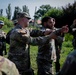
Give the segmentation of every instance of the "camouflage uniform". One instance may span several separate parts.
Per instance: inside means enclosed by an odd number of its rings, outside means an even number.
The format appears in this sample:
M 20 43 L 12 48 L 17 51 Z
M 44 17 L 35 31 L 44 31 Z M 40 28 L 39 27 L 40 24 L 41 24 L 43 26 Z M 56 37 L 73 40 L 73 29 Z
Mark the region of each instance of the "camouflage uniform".
M 52 49 L 51 40 L 48 40 L 50 41 L 46 44 L 39 45 L 38 48 L 37 62 L 38 70 L 38 75 L 52 75 L 53 74 L 52 69 L 52 62 L 51 58 L 52 54 Z M 58 45 L 59 44 L 55 43 L 56 46 L 56 53 L 57 59 L 55 60 L 59 61 L 56 63 L 59 63 L 60 56 L 60 52 L 59 54 L 57 47 L 58 49 Z M 60 43 L 62 41 L 63 40 L 58 37 L 58 38 L 54 41 L 56 42 L 57 39 Z M 40 30 L 45 31 L 46 31 L 47 28 L 44 27 Z M 54 32 L 55 31 L 59 29 L 54 28 Z M 60 64 L 57 68 L 57 70 L 59 66 L 60 68 Z M 61 35 L 61 34 L 60 33 L 60 35 Z
M 47 44 L 50 39 L 50 37 L 48 36 L 46 36 L 42 38 L 43 37 L 34 38 L 30 37 L 30 33 L 28 28 L 23 29 L 20 25 L 19 25 L 15 26 L 15 27 L 12 31 L 10 35 L 10 49 L 8 54 L 8 58 L 15 63 L 21 75 L 32 75 L 31 72 L 32 74 L 32 70 L 30 68 L 30 61 L 29 48 L 29 44 L 34 45 L 41 45 L 46 43 Z M 41 34 L 40 33 L 42 32 L 39 32 L 39 34 L 37 33 L 38 31 L 34 32 L 33 30 L 31 33 L 31 36 L 35 35 L 33 34 L 38 35 L 40 34 L 41 36 L 42 35 L 44 34 Z
M 43 44 L 38 46 L 38 49 L 37 60 L 38 74 L 39 75 L 52 75 L 52 67 L 51 54 L 52 50 L 51 46 L 51 42 L 49 42 L 52 40 L 48 40 L 50 41 L 47 43 L 45 43 Z M 41 31 L 42 29 L 42 31 L 46 31 L 46 28 L 42 27 Z
M 0 57 L 0 75 L 19 75 L 19 73 L 14 63 L 13 63 L 6 58 L 5 58 L 1 56 Z
M 76 49 L 71 53 L 69 54 L 64 64 L 63 65 L 63 66 L 61 70 L 57 75 L 76 75 Z
M 3 55 L 3 51 L 5 51 L 5 54 L 7 54 L 6 49 L 6 33 L 4 31 L 0 30 L 0 55 L 4 56 Z

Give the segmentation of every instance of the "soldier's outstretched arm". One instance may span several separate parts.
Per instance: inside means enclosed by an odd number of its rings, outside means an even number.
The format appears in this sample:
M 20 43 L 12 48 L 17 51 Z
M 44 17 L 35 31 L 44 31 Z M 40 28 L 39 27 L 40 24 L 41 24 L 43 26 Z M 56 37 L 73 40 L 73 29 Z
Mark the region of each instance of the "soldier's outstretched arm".
M 49 35 L 42 37 L 32 38 L 30 39 L 30 43 L 33 45 L 39 45 L 46 44 L 52 39 L 56 39 L 58 35 L 61 35 L 61 33 L 67 33 L 69 29 L 68 28 L 67 26 L 63 26 L 62 28 L 54 32 L 53 32 Z
M 30 31 L 30 35 L 31 37 L 35 37 L 48 35 L 53 31 L 51 29 L 43 31 L 34 29 L 35 30 Z
M 11 34 L 10 38 L 12 39 L 12 37 L 15 37 L 13 39 L 14 39 L 23 43 L 24 44 L 29 44 L 27 43 L 34 45 L 38 45 L 47 44 L 50 40 L 51 39 L 56 39 L 58 35 L 62 34 L 60 33 L 64 33 L 68 32 L 68 27 L 67 26 L 63 26 L 61 29 L 51 33 L 51 34 L 46 36 L 33 38 L 29 36 L 28 32 L 25 32 L 25 30 L 18 30 L 13 32 L 13 34 Z

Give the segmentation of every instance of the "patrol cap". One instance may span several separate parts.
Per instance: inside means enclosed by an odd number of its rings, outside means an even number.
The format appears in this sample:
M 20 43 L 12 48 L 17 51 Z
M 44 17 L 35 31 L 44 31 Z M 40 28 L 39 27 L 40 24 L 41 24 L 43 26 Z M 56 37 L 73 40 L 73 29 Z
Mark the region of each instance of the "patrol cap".
M 4 26 L 2 25 L 4 25 L 4 21 L 1 21 L 0 19 L 0 25 Z
M 17 18 L 20 18 L 25 17 L 29 19 L 31 19 L 30 15 L 26 12 L 20 12 L 18 13 L 17 14 Z

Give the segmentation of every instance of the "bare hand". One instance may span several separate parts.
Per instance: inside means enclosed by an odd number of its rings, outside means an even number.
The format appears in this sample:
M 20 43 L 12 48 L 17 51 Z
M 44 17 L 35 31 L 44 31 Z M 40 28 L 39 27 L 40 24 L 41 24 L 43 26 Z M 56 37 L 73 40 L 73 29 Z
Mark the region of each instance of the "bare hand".
M 68 25 L 66 25 L 61 28 L 61 33 L 67 33 L 69 30 Z
M 46 30 L 44 34 L 44 35 L 48 35 L 54 31 L 50 29 L 46 29 Z

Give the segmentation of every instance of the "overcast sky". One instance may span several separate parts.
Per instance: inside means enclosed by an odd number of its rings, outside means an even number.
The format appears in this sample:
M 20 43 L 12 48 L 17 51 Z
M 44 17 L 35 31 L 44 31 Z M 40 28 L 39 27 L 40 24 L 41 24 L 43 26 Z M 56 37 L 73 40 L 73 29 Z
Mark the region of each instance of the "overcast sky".
M 72 3 L 70 4 L 74 3 L 75 0 L 0 0 L 0 9 L 3 9 L 3 15 L 7 16 L 6 15 L 6 11 L 5 10 L 10 2 L 12 10 L 12 14 L 13 14 L 14 8 L 15 6 L 19 6 L 22 10 L 22 6 L 24 5 L 28 6 L 29 12 L 31 17 L 33 18 L 35 10 L 35 7 L 37 7 L 37 9 L 42 5 L 50 4 L 50 6 L 57 7 L 65 6 L 69 3 Z

